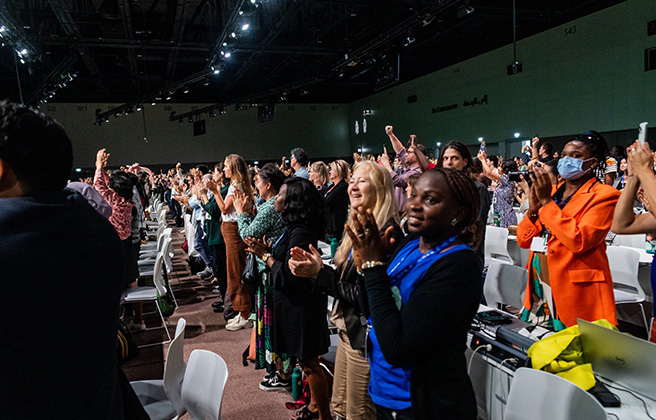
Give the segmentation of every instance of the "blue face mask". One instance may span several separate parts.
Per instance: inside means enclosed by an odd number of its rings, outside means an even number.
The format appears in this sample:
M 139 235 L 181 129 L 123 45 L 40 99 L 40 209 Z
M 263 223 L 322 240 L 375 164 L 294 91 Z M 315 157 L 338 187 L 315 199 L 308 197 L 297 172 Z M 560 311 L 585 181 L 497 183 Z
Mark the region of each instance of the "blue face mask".
M 563 179 L 571 180 L 575 180 L 580 178 L 589 172 L 590 168 L 583 170 L 583 163 L 591 159 L 586 160 L 574 158 L 567 156 L 563 156 L 558 162 L 557 168 L 560 175 Z

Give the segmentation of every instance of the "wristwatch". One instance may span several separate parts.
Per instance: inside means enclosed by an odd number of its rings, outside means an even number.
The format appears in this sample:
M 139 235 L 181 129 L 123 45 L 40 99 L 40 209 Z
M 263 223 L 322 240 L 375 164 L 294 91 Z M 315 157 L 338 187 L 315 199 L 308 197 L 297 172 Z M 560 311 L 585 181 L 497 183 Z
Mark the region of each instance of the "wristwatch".
M 385 263 L 380 261 L 366 261 L 361 264 L 361 269 L 363 270 L 385 265 Z
M 269 257 L 272 257 L 272 254 L 268 253 L 266 253 L 262 255 L 261 259 L 266 263 L 268 261 Z

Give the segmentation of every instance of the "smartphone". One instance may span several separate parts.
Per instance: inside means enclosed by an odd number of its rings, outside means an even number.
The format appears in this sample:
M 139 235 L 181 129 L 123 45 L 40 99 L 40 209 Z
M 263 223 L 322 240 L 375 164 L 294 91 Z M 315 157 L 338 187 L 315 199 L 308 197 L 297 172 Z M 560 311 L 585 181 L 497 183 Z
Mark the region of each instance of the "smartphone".
M 646 139 L 647 128 L 648 122 L 643 122 L 639 124 L 639 134 L 638 139 L 642 145 L 644 143 Z

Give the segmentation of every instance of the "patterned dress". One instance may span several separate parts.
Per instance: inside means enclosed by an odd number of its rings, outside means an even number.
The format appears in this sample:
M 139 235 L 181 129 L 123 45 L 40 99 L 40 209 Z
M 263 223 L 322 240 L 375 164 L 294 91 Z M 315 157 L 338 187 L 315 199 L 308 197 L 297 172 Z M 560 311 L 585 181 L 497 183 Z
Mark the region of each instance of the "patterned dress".
M 261 282 L 256 293 L 256 354 L 255 369 L 265 369 L 269 365 L 275 365 L 277 359 L 281 359 L 283 366 L 283 371 L 288 372 L 291 368 L 290 357 L 285 354 L 276 354 L 273 348 L 273 289 L 269 281 L 269 270 L 265 263 L 257 258 L 259 271 L 261 275 Z M 266 237 L 268 244 L 276 243 L 284 231 L 284 224 L 274 207 L 275 197 L 268 200 L 257 207 L 257 215 L 253 217 L 244 213 L 238 215 L 238 224 L 240 236 L 244 239 L 249 237 L 258 238 Z
M 494 210 L 499 216 L 499 223 L 500 227 L 508 228 L 508 226 L 517 225 L 517 218 L 513 208 L 514 193 L 516 182 L 508 180 L 508 174 L 502 174 L 500 179 L 502 179 L 494 193 L 495 199 L 494 206 Z

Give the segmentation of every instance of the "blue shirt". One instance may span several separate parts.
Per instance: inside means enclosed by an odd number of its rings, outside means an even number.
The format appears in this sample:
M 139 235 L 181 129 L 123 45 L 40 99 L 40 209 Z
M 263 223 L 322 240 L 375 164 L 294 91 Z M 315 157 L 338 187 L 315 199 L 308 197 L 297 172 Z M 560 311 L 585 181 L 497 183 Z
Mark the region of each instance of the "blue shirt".
M 309 179 L 309 173 L 306 167 L 305 166 L 301 166 L 297 171 L 296 170 L 293 176 L 305 179 Z
M 370 357 L 370 373 L 369 392 L 374 403 L 393 410 L 403 410 L 411 407 L 411 397 L 410 393 L 411 381 L 411 366 L 393 366 L 386 362 L 378 342 L 374 329 L 372 328 L 369 335 L 372 346 Z M 432 265 L 441 258 L 453 252 L 470 248 L 466 245 L 457 245 L 445 251 L 439 252 L 451 243 L 445 243 L 424 254 L 419 251 L 419 238 L 406 244 L 389 265 L 387 273 L 390 277 L 391 290 L 400 312 L 404 303 L 409 299 L 417 284 Z

